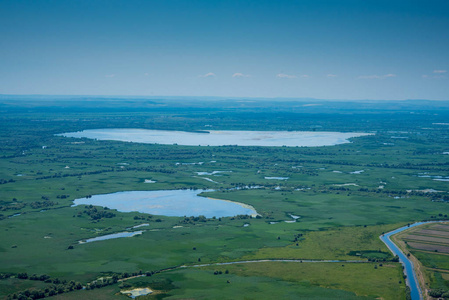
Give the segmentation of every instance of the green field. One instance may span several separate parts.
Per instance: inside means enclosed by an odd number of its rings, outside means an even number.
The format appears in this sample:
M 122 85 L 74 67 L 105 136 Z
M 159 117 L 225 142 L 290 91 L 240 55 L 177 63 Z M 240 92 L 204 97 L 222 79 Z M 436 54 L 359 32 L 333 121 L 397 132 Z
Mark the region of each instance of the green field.
M 101 102 L 98 109 L 71 102 L 21 102 L 14 106 L 5 100 L 1 104 L 0 129 L 0 274 L 12 273 L 0 281 L 1 297 L 61 285 L 64 291 L 54 298 L 67 299 L 81 297 L 92 299 L 119 297 L 120 281 L 92 290 L 67 291 L 70 281 L 87 285 L 98 278 L 146 273 L 155 275 L 126 281 L 131 287 L 145 284 L 157 290 L 157 282 L 166 282 L 160 294 L 146 297 L 199 298 L 292 298 L 296 295 L 316 299 L 355 299 L 359 297 L 391 299 L 405 298 L 405 285 L 398 264 L 378 237 L 383 233 L 416 221 L 446 219 L 448 213 L 449 183 L 422 176 L 449 176 L 449 144 L 444 120 L 449 116 L 449 109 L 437 110 L 431 107 L 418 114 L 410 114 L 415 109 L 393 109 L 385 107 L 379 111 L 359 110 L 324 108 L 319 113 L 312 108 L 290 109 L 289 104 L 268 104 L 241 109 L 233 104 L 193 102 L 181 105 L 167 100 L 163 106 L 139 106 L 130 102 L 112 108 Z M 206 124 L 221 130 L 305 130 L 375 132 L 375 135 L 351 139 L 351 143 L 324 147 L 200 147 L 130 143 L 59 137 L 53 134 L 92 128 L 139 128 L 185 130 L 204 130 Z M 72 206 L 73 200 L 91 195 L 138 190 L 162 190 L 167 189 L 214 189 L 201 195 L 253 205 L 260 215 L 257 219 L 246 216 L 204 219 L 159 216 L 135 212 L 124 213 L 102 207 Z M 180 266 L 263 259 L 343 260 L 374 261 L 369 263 L 308 263 L 261 263 L 226 266 L 228 277 L 210 275 L 214 267 L 163 270 Z M 123 231 L 145 229 L 142 235 L 79 245 L 80 240 Z M 49 282 L 16 278 L 19 273 L 51 276 Z M 217 171 L 233 171 L 215 176 L 200 176 L 195 173 Z M 424 264 L 435 265 L 436 258 L 422 257 Z M 449 259 L 438 257 L 438 265 L 449 265 Z M 289 180 L 268 180 L 264 177 L 289 177 Z M 137 229 L 127 229 L 145 222 L 150 225 Z M 144 182 L 147 178 L 158 182 L 149 184 Z M 209 177 L 218 183 L 209 182 L 203 177 Z M 203 286 L 214 286 L 205 292 Z M 299 216 L 295 223 L 291 215 Z
M 169 299 L 193 298 L 198 299 L 229 299 L 235 297 L 239 299 L 271 298 L 290 299 L 306 298 L 311 299 L 375 299 L 381 297 L 385 299 L 399 299 L 406 296 L 403 284 L 396 280 L 401 276 L 401 269 L 395 265 L 379 266 L 373 263 L 353 264 L 329 263 L 293 263 L 265 262 L 263 263 L 251 263 L 177 270 L 156 275 L 152 277 L 134 279 L 127 282 L 136 286 L 158 286 L 154 283 L 168 283 L 160 290 L 155 290 L 155 294 L 162 292 L 167 295 Z M 147 296 L 146 298 L 152 299 L 156 296 Z M 367 285 L 366 281 L 372 283 Z M 204 286 L 209 286 L 205 290 Z

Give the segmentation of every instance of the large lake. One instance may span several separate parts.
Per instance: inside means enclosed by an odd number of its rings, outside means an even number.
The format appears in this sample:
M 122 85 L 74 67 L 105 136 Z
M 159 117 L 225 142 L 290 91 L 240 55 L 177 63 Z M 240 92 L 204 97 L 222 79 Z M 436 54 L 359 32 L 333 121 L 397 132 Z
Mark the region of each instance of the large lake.
M 241 203 L 198 196 L 198 194 L 205 191 L 199 190 L 160 190 L 158 191 L 134 191 L 120 192 L 108 194 L 94 195 L 90 198 L 82 198 L 74 200 L 74 205 L 91 205 L 107 207 L 122 212 L 131 212 L 135 211 L 157 215 L 186 217 L 203 215 L 208 218 L 217 217 L 229 217 L 239 215 L 251 215 L 255 217 L 257 213 L 254 208 L 248 205 Z
M 58 134 L 58 135 L 67 137 L 82 138 L 88 138 L 102 140 L 111 140 L 142 143 L 167 144 L 173 144 L 193 146 L 219 146 L 228 145 L 251 146 L 326 146 L 349 143 L 349 138 L 370 135 L 370 133 L 362 133 L 350 132 L 346 133 L 338 132 L 317 132 L 295 131 L 216 131 L 212 130 L 207 133 L 177 131 L 157 130 L 135 129 L 92 129 L 83 131 Z

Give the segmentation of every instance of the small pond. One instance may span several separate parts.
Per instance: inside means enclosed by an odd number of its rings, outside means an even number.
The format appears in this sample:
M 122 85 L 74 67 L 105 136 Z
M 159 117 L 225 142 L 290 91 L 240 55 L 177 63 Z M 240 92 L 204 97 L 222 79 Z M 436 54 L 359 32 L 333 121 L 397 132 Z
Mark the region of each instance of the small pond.
M 198 216 L 203 215 L 208 218 L 217 217 L 229 217 L 239 215 L 250 215 L 255 217 L 257 213 L 253 207 L 245 204 L 231 201 L 215 199 L 199 196 L 200 192 L 206 192 L 212 190 L 159 190 L 155 191 L 134 191 L 120 192 L 108 194 L 94 195 L 89 198 L 74 199 L 74 205 L 93 205 L 106 207 L 117 210 L 121 212 L 130 212 L 137 211 L 137 212 L 168 216 Z
M 265 179 L 270 180 L 287 180 L 290 178 L 288 177 L 264 177 Z
M 102 140 L 111 140 L 142 143 L 167 144 L 175 144 L 193 146 L 219 146 L 228 145 L 251 146 L 304 146 L 308 147 L 317 146 L 326 146 L 349 143 L 349 138 L 371 135 L 370 133 L 342 132 L 318 132 L 296 131 L 217 131 L 193 132 L 138 129 L 91 129 L 82 131 L 57 134 L 61 136 L 79 138 L 86 138 Z
M 131 290 L 121 291 L 122 295 L 123 294 L 129 295 L 132 299 L 135 299 L 137 297 L 147 295 L 152 293 L 153 292 L 151 289 L 147 288 L 138 288 Z
M 88 243 L 93 242 L 106 240 L 119 238 L 130 237 L 131 237 L 142 234 L 144 232 L 142 231 L 135 231 L 133 232 L 123 232 L 106 235 L 93 238 L 87 239 L 84 241 L 79 241 L 80 244 Z

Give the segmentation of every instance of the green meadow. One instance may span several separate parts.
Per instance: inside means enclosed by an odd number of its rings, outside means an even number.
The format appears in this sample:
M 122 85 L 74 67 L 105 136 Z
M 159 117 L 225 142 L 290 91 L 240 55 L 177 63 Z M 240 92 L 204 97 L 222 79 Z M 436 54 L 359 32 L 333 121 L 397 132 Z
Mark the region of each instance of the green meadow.
M 405 290 L 403 284 L 396 280 L 401 276 L 401 268 L 395 265 L 379 266 L 373 263 L 348 264 L 334 263 L 298 263 L 265 262 L 250 264 L 241 264 L 184 269 L 166 272 L 154 277 L 138 278 L 126 282 L 135 286 L 155 286 L 154 294 L 141 298 L 146 299 L 154 299 L 163 294 L 167 299 L 183 299 L 187 298 L 204 299 L 229 299 L 234 297 L 238 299 L 272 298 L 291 299 L 305 298 L 310 299 L 374 299 L 382 297 L 384 299 L 399 299 L 405 297 Z M 363 277 L 369 285 L 358 279 Z M 204 289 L 205 284 L 208 288 Z
M 46 107 L 24 102 L 15 108 L 4 104 L 0 122 L 0 274 L 6 274 L 0 281 L 0 296 L 7 299 L 27 293 L 37 299 L 37 290 L 56 299 L 106 299 L 127 297 L 118 293 L 126 287 L 149 287 L 156 292 L 141 299 L 181 298 L 212 299 L 298 298 L 323 299 L 405 299 L 406 289 L 400 266 L 379 238 L 381 234 L 416 221 L 446 219 L 448 214 L 449 182 L 432 179 L 449 177 L 449 144 L 446 127 L 439 125 L 449 114 L 445 109 L 437 116 L 433 110 L 417 116 L 401 111 L 379 113 L 353 110 L 350 119 L 346 113 L 295 111 L 289 113 L 287 103 L 274 113 L 271 106 L 253 108 L 243 113 L 232 105 L 214 104 L 206 109 L 194 103 L 190 108 L 167 102 L 165 108 L 119 110 L 108 108 L 97 111 L 87 107 L 84 111 L 54 103 Z M 204 147 L 146 144 L 60 137 L 55 134 L 92 128 L 136 128 L 186 130 L 204 130 L 204 124 L 222 130 L 306 130 L 375 132 L 375 135 L 350 139 L 351 143 L 322 147 L 244 147 L 234 146 Z M 170 190 L 197 189 L 201 196 L 240 202 L 254 207 L 259 214 L 257 218 L 242 216 L 215 218 L 170 217 L 136 212 L 124 213 L 105 207 L 72 206 L 74 199 L 123 191 Z M 271 259 L 319 260 L 338 260 L 342 263 L 259 262 L 221 266 L 212 265 L 216 263 Z M 78 243 L 89 238 L 120 232 L 143 230 L 142 235 L 88 243 Z M 110 278 L 111 282 L 95 289 L 79 290 L 72 286 L 86 286 L 101 277 Z M 422 259 L 430 265 L 437 259 L 440 266 L 448 264 L 445 258 Z M 232 171 L 213 175 L 200 175 L 196 172 Z M 33 274 L 50 276 L 45 280 L 31 280 Z M 152 275 L 120 281 L 135 274 Z M 286 181 L 266 177 L 289 177 Z

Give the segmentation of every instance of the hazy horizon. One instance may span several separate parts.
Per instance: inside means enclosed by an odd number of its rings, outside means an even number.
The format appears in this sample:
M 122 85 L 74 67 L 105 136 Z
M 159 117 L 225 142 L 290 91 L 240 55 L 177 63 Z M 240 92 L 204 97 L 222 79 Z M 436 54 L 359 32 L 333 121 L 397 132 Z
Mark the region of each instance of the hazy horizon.
M 135 100 L 139 99 L 143 100 L 147 99 L 178 100 L 186 99 L 191 100 L 225 100 L 229 99 L 236 100 L 271 101 L 275 100 L 294 101 L 302 102 L 300 101 L 335 102 L 355 102 L 372 101 L 376 102 L 393 101 L 397 102 L 410 101 L 426 101 L 445 102 L 449 101 L 449 97 L 446 99 L 383 99 L 327 99 L 308 97 L 272 97 L 238 96 L 216 96 L 212 95 L 198 96 L 170 95 L 121 95 L 113 94 L 109 95 L 103 94 L 94 95 L 84 94 L 0 94 L 0 99 L 6 100 L 9 97 L 17 98 L 23 100 L 32 98 L 36 98 L 40 100 L 46 100 L 44 98 L 56 98 L 60 97 L 64 99 L 83 98 L 87 97 L 91 98 L 107 100 L 112 100 L 115 98 L 119 98 L 120 100 L 131 99 Z

